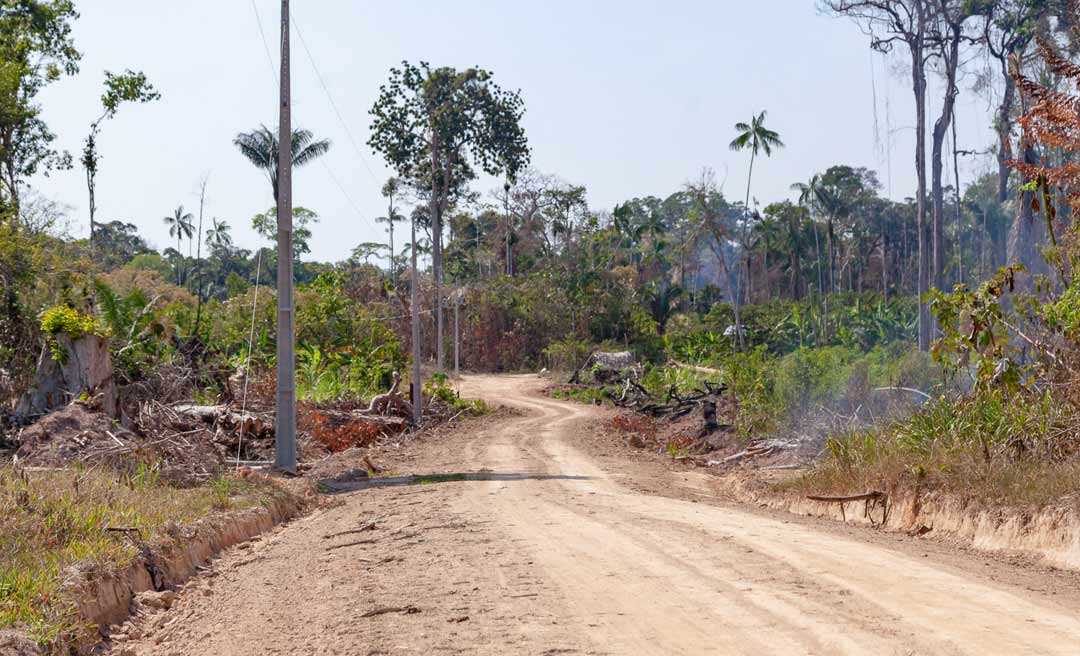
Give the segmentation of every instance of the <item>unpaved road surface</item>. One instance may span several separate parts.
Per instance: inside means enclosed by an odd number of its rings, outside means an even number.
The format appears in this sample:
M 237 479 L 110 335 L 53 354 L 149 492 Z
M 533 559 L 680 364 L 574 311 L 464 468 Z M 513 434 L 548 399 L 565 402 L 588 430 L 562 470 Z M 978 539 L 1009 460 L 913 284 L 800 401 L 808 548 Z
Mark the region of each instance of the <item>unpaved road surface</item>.
M 597 409 L 544 398 L 534 377 L 474 377 L 465 381 L 463 393 L 519 409 L 434 439 L 416 451 L 403 446 L 399 474 L 433 474 L 420 486 L 387 479 L 383 485 L 340 495 L 341 504 L 296 521 L 215 561 L 211 574 L 192 581 L 170 611 L 144 619 L 130 639 L 116 642 L 114 652 L 132 654 L 399 654 L 1080 654 L 1080 614 L 1075 595 L 1034 591 L 1003 576 L 971 574 L 958 567 L 841 532 L 734 507 L 641 493 L 621 482 L 627 475 L 601 466 L 576 445 Z M 434 474 L 470 473 L 468 480 Z

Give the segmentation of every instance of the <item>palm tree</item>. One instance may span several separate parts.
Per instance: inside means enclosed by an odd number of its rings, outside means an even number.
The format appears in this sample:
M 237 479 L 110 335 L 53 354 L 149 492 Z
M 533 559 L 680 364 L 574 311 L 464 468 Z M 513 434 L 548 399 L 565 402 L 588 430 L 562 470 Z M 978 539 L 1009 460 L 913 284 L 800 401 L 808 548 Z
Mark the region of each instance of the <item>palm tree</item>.
M 405 217 L 397 212 L 394 206 L 394 202 L 399 192 L 400 182 L 396 177 L 390 177 L 382 188 L 382 195 L 388 199 L 389 203 L 387 216 L 383 217 L 377 217 L 375 222 L 387 224 L 389 236 L 388 251 L 390 271 L 392 285 L 396 288 L 396 269 L 394 255 L 394 223 L 404 221 Z
M 191 213 L 185 213 L 182 204 L 174 210 L 174 215 L 164 217 L 163 222 L 169 226 L 169 235 L 177 237 L 177 246 L 176 253 L 180 253 L 181 244 L 182 238 L 186 237 L 190 240 L 192 238 L 194 231 L 193 221 L 194 217 Z M 182 256 L 177 267 L 177 284 L 183 286 L 182 273 Z
M 265 172 L 271 184 L 275 205 L 278 198 L 278 166 L 279 150 L 277 134 L 264 125 L 248 133 L 239 133 L 232 142 L 252 164 Z M 292 167 L 302 167 L 328 152 L 331 144 L 330 140 L 315 140 L 312 131 L 301 129 L 292 129 Z
M 782 148 L 786 145 L 781 140 L 778 133 L 765 127 L 764 122 L 767 112 L 763 110 L 758 115 L 753 116 L 749 124 L 740 122 L 734 126 L 738 136 L 729 144 L 730 149 L 734 151 L 750 150 L 751 154 L 746 195 L 744 206 L 748 214 L 747 219 L 742 231 L 742 241 L 744 250 L 746 250 L 748 236 L 749 212 L 749 203 L 754 162 L 759 153 L 770 156 L 774 148 Z M 750 288 L 749 254 L 747 253 L 746 267 L 747 285 Z
M 780 223 L 777 219 L 766 214 L 754 227 L 754 240 L 756 249 L 762 252 L 762 273 L 765 283 L 765 294 L 768 299 L 770 288 L 770 280 L 769 253 L 781 243 L 782 237 L 782 228 Z
M 828 199 L 828 195 L 822 193 L 821 175 L 815 174 L 808 183 L 796 183 L 791 185 L 791 189 L 799 192 L 798 204 L 808 210 L 816 209 L 821 212 L 821 202 Z M 825 293 L 825 288 L 820 239 L 817 221 L 813 222 L 816 256 L 817 260 L 818 288 L 818 293 Z M 831 233 L 831 219 L 827 219 L 828 223 L 827 242 Z M 830 266 L 830 282 L 829 289 L 832 290 L 832 272 Z
M 233 241 L 230 234 L 231 226 L 225 221 L 220 220 L 215 217 L 212 220 L 212 225 L 211 229 L 207 231 L 206 238 L 207 245 L 215 250 L 219 250 L 227 248 L 232 245 Z

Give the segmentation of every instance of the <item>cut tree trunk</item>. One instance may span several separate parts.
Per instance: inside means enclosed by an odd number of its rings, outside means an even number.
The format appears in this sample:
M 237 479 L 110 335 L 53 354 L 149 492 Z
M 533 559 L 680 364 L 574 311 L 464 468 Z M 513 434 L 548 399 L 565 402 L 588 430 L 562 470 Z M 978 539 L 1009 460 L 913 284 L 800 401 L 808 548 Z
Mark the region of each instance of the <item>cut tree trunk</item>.
M 43 346 L 32 385 L 20 400 L 16 408 L 16 415 L 28 418 L 44 415 L 81 397 L 85 398 L 102 409 L 110 417 L 118 417 L 118 394 L 109 352 L 107 339 L 96 335 L 87 335 L 73 340 L 69 336 L 61 334 L 54 337 L 67 356 L 62 363 L 56 361 L 48 345 Z

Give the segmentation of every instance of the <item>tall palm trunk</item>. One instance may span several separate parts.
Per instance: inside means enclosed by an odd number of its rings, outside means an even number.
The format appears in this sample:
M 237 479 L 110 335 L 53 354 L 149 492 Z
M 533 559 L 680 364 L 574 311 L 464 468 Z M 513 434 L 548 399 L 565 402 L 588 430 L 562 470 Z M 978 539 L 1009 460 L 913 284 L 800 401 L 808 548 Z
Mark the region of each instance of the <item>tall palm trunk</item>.
M 741 243 L 744 253 L 746 282 L 745 299 L 747 303 L 751 303 L 753 290 L 750 259 L 751 255 L 750 251 L 747 247 L 752 213 L 749 206 L 749 201 L 751 190 L 753 169 L 756 156 L 756 148 L 751 148 L 751 157 L 748 174 L 748 180 L 744 205 L 744 210 L 746 214 L 742 231 L 742 238 Z
M 182 246 L 182 233 L 178 225 L 177 246 L 177 254 L 178 258 L 177 267 L 177 283 L 178 287 L 183 287 L 183 259 L 181 250 Z

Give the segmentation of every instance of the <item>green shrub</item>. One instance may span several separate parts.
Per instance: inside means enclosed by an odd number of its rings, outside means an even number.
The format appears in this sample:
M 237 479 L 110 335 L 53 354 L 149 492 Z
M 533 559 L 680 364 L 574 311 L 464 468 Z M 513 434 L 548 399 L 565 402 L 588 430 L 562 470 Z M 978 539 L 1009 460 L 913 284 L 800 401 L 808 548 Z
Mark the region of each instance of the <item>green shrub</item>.
M 73 308 L 66 306 L 56 306 L 46 310 L 42 315 L 41 324 L 41 331 L 45 333 L 48 345 L 53 359 L 58 362 L 65 363 L 68 355 L 55 337 L 62 334 L 74 340 L 90 334 L 105 336 L 106 331 L 94 316 L 82 314 Z
M 917 485 L 947 490 L 964 497 L 985 502 L 1039 504 L 1080 491 L 1080 484 L 1071 437 L 1077 418 L 1075 409 L 1055 398 L 1051 392 L 1008 391 L 1003 388 L 983 388 L 961 396 L 940 396 L 925 403 L 918 411 L 904 418 L 830 436 L 826 442 L 828 457 L 792 485 L 821 492 L 871 488 L 880 489 L 882 485 Z
M 543 351 L 544 359 L 549 370 L 555 372 L 569 372 L 574 371 L 583 364 L 595 347 L 587 341 L 569 335 L 562 339 L 551 342 Z

